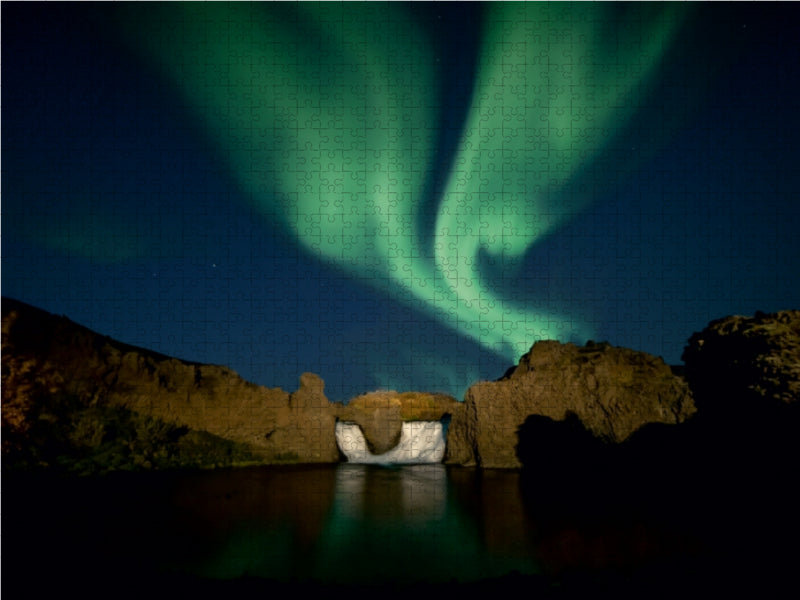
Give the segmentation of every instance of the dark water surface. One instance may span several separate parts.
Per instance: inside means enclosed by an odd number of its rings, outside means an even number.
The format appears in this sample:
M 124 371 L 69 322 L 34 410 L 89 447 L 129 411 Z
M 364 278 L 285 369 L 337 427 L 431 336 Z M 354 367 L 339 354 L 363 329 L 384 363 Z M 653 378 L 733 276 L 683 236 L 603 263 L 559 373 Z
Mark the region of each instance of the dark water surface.
M 694 558 L 705 552 L 701 540 L 671 523 L 626 510 L 599 510 L 591 497 L 571 503 L 536 503 L 522 492 L 519 472 L 487 471 L 431 465 L 388 467 L 343 464 L 326 466 L 268 467 L 186 473 L 125 473 L 90 479 L 62 480 L 14 477 L 3 487 L 3 576 L 6 580 L 29 570 L 61 577 L 112 573 L 118 581 L 174 573 L 211 580 L 230 580 L 247 576 L 287 582 L 312 580 L 327 583 L 480 581 L 514 572 L 524 575 L 553 574 L 577 570 L 640 570 Z

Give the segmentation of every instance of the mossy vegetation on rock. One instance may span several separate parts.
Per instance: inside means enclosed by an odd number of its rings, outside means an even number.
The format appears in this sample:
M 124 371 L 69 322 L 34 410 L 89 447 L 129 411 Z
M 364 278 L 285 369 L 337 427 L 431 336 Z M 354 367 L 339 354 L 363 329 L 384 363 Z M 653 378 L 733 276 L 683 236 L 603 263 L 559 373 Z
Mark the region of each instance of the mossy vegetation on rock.
M 29 406 L 25 428 L 6 428 L 3 437 L 3 469 L 9 471 L 42 469 L 83 475 L 98 474 L 121 470 L 186 469 L 237 466 L 254 463 L 256 458 L 245 445 L 236 443 L 205 432 L 178 426 L 116 406 L 98 405 L 86 405 L 76 396 L 45 397 Z

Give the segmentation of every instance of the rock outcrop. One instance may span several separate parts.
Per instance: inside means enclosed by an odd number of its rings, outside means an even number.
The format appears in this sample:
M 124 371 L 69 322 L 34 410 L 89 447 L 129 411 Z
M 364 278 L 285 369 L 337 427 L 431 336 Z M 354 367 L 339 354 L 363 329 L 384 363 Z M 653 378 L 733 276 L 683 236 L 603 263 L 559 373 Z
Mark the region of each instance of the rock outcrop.
M 199 467 L 240 462 L 268 463 L 285 462 L 338 462 L 340 458 L 334 434 L 337 406 L 326 399 L 321 378 L 307 372 L 300 377 L 300 388 L 291 395 L 279 388 L 268 388 L 249 383 L 228 368 L 184 361 L 121 343 L 60 317 L 10 299 L 2 300 L 2 416 L 4 457 L 34 449 L 51 441 L 36 438 L 43 422 L 49 425 L 38 437 L 63 438 L 64 444 L 87 456 L 124 432 L 132 449 L 131 460 L 141 464 L 117 465 L 125 468 L 158 463 L 161 456 L 190 432 L 202 432 L 208 456 L 195 451 L 190 463 Z M 28 462 L 68 461 L 63 448 L 28 457 Z M 216 442 L 223 442 L 231 452 L 220 458 Z M 159 446 L 138 452 L 133 446 Z M 110 421 L 122 421 L 122 426 L 110 426 Z M 62 458 L 52 458 L 53 451 Z
M 641 352 L 590 342 L 584 347 L 552 341 L 542 341 L 535 344 L 520 360 L 519 364 L 498 381 L 476 383 L 466 393 L 464 410 L 454 418 L 449 432 L 446 463 L 474 465 L 491 468 L 517 468 L 521 466 L 518 451 L 520 429 L 529 416 L 538 415 L 562 422 L 570 413 L 576 415 L 585 428 L 598 438 L 612 442 L 622 442 L 643 425 L 650 423 L 682 423 L 696 411 L 687 383 L 672 371 L 660 358 Z
M 699 410 L 721 416 L 741 410 L 748 412 L 755 407 L 766 409 L 800 401 L 800 310 L 787 310 L 771 314 L 757 313 L 754 317 L 730 316 L 712 321 L 703 331 L 694 333 L 689 340 L 682 357 L 686 365 L 686 377 L 693 391 Z

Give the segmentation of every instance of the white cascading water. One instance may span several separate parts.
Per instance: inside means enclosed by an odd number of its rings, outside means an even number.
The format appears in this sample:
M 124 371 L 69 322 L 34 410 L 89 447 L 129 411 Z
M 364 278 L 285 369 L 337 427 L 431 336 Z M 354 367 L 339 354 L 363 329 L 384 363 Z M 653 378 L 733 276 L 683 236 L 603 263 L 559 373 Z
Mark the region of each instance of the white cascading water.
M 446 443 L 445 432 L 442 422 L 438 421 L 415 421 L 402 423 L 400 442 L 395 447 L 380 455 L 375 455 L 370 452 L 367 446 L 366 440 L 360 427 L 354 423 L 342 422 L 337 422 L 335 431 L 337 443 L 340 449 L 350 463 L 372 464 L 414 464 L 437 463 L 441 462 L 444 456 Z

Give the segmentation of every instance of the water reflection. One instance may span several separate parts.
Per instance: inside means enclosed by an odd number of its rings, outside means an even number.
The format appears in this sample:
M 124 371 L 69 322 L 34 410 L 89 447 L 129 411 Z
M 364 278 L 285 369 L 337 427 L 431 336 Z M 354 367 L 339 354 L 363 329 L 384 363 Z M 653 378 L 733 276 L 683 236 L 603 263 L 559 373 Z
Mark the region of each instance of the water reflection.
M 419 465 L 390 468 L 344 464 L 334 468 L 284 469 L 261 469 L 249 473 L 231 472 L 199 489 L 188 479 L 176 488 L 175 504 L 183 515 L 181 521 L 204 552 L 185 555 L 189 560 L 171 562 L 171 568 L 207 577 L 232 578 L 247 575 L 277 579 L 315 579 L 327 582 L 424 581 L 474 580 L 504 574 L 512 570 L 533 573 L 537 570 L 529 549 L 523 548 L 516 554 L 499 555 L 486 545 L 480 522 L 451 486 L 447 468 L 442 465 Z M 505 511 L 503 518 L 519 526 L 524 514 Z
M 334 515 L 338 518 L 377 520 L 393 519 L 404 526 L 411 526 L 415 523 L 422 524 L 445 517 L 447 497 L 447 473 L 444 465 L 436 464 L 399 467 L 373 468 L 366 465 L 342 464 L 336 472 L 335 500 Z
M 558 572 L 562 568 L 638 565 L 649 555 L 662 558 L 664 552 L 686 553 L 686 547 L 625 510 L 618 515 L 580 513 L 540 501 L 547 489 L 537 489 L 532 499 L 521 492 L 519 472 L 485 471 L 428 464 L 388 468 L 371 465 L 341 464 L 323 466 L 269 467 L 184 474 L 166 473 L 121 474 L 93 480 L 14 482 L 4 496 L 4 508 L 16 519 L 4 522 L 4 543 L 15 547 L 11 561 L 23 565 L 50 564 L 72 573 L 92 564 L 97 570 L 122 576 L 179 573 L 205 578 L 230 579 L 251 576 L 283 581 L 310 580 L 332 583 L 471 581 L 504 575 L 514 570 L 525 574 Z

